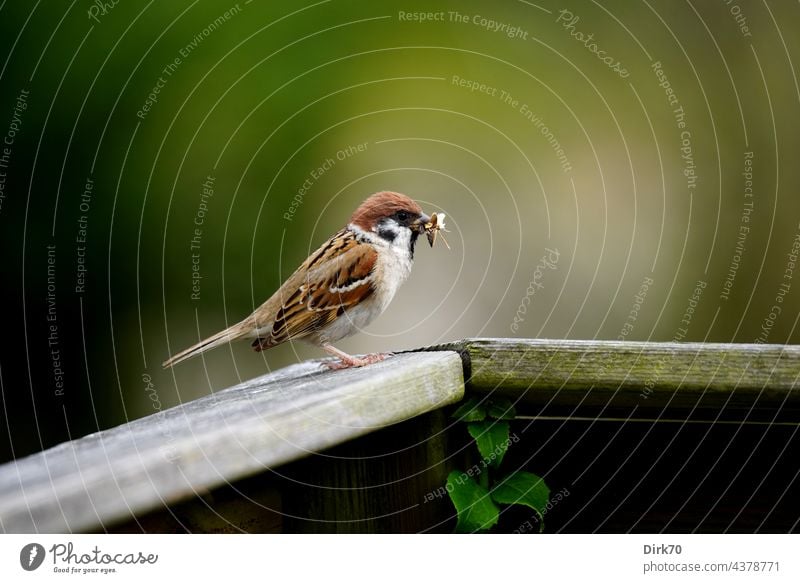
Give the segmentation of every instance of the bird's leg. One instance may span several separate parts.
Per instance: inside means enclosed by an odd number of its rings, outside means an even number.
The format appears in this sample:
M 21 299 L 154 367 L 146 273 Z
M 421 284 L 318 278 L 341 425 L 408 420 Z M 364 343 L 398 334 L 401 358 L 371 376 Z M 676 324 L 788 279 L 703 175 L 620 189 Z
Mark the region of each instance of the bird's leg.
M 330 354 L 340 359 L 340 362 L 324 363 L 330 370 L 338 370 L 356 367 L 360 367 L 379 362 L 385 360 L 387 357 L 392 356 L 392 353 L 377 353 L 365 355 L 363 358 L 354 357 L 340 350 L 329 344 L 323 344 L 321 347 Z

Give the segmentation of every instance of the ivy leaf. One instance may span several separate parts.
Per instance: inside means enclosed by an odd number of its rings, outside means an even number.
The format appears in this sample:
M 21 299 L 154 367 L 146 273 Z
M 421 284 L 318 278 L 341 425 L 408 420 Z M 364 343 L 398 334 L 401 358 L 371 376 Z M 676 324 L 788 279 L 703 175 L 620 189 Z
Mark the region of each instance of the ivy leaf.
M 472 478 L 461 472 L 455 470 L 448 475 L 447 484 L 447 490 L 457 512 L 457 520 L 456 533 L 470 533 L 482 530 L 487 530 L 496 524 L 499 518 L 499 509 L 494 503 L 488 490 L 480 485 Z
M 489 416 L 498 419 L 513 419 L 516 417 L 516 413 L 512 399 L 504 398 L 499 398 L 497 399 L 493 399 L 489 404 L 487 412 Z
M 486 407 L 478 397 L 471 397 L 464 403 L 453 413 L 453 417 L 465 422 L 482 421 L 486 418 Z
M 491 493 L 493 500 L 502 504 L 514 504 L 526 506 L 534 510 L 539 517 L 542 530 L 544 525 L 543 517 L 549 498 L 550 490 L 541 477 L 529 472 L 520 471 L 510 475 L 495 486 Z
M 495 467 L 499 466 L 509 446 L 509 423 L 505 421 L 488 420 L 484 421 L 469 423 L 467 427 L 470 434 L 475 440 L 480 453 L 482 457 L 482 461 L 491 466 Z

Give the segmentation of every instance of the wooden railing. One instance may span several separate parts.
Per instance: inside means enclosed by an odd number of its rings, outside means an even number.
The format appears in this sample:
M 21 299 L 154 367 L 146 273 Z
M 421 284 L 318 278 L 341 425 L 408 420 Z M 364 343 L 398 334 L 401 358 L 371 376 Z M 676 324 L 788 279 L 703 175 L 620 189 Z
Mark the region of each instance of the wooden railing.
M 359 487 L 365 476 L 379 471 L 383 484 L 394 484 L 392 497 L 413 490 L 417 499 L 399 507 L 418 509 L 412 522 L 398 526 L 389 511 L 368 529 L 425 530 L 449 512 L 446 503 L 435 508 L 417 503 L 428 489 L 443 484 L 450 465 L 444 416 L 432 411 L 460 401 L 465 394 L 499 393 L 513 398 L 521 414 L 536 417 L 569 416 L 671 418 L 797 421 L 800 416 L 800 347 L 772 345 L 696 344 L 496 339 L 470 339 L 402 354 L 366 368 L 328 372 L 318 361 L 298 364 L 145 418 L 75 440 L 0 466 L 0 528 L 5 532 L 51 532 L 168 530 L 164 516 L 176 530 L 283 531 L 281 516 L 291 516 L 293 504 L 317 507 L 318 519 L 367 525 L 358 513 L 377 514 L 370 506 L 370 487 Z M 329 498 L 315 502 L 292 500 L 292 487 L 275 468 L 354 439 L 365 447 L 351 453 L 359 456 L 379 442 L 403 442 L 400 431 L 415 432 L 400 461 L 376 454 L 365 462 L 323 457 L 300 467 L 298 476 L 323 472 L 329 480 L 319 493 L 327 498 L 343 487 L 359 489 L 345 501 Z M 214 504 L 226 504 L 225 487 L 256 499 L 265 486 L 272 492 L 263 506 L 274 505 L 259 522 L 251 515 L 225 519 L 224 525 L 186 524 L 188 514 L 174 510 L 190 499 L 214 514 Z M 292 530 L 303 530 L 302 520 Z

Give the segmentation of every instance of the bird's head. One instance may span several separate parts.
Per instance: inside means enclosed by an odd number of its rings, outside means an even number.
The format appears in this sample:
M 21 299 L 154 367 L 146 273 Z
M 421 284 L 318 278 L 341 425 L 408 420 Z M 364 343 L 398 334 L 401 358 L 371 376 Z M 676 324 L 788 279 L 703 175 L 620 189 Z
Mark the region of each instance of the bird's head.
M 350 223 L 363 230 L 377 234 L 382 239 L 391 245 L 408 248 L 412 256 L 418 236 L 425 231 L 425 225 L 431 221 L 430 217 L 424 213 L 419 205 L 406 195 L 394 192 L 384 191 L 372 195 L 362 203 L 351 217 Z

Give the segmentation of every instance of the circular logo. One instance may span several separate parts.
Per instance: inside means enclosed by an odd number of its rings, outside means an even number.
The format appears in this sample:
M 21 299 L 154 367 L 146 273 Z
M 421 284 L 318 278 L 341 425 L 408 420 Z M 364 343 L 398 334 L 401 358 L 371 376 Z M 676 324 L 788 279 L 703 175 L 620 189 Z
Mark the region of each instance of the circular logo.
M 45 558 L 45 550 L 43 546 L 37 543 L 29 543 L 23 547 L 20 553 L 20 563 L 23 569 L 27 571 L 32 571 L 41 566 Z

